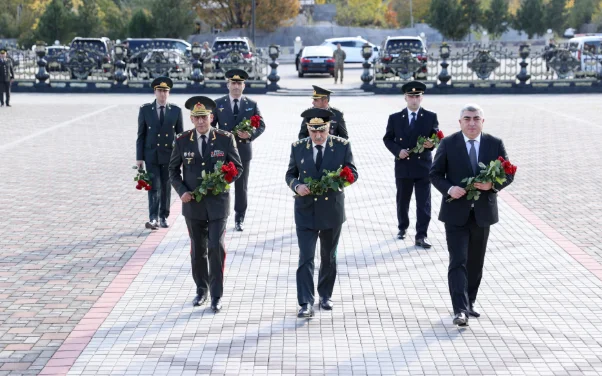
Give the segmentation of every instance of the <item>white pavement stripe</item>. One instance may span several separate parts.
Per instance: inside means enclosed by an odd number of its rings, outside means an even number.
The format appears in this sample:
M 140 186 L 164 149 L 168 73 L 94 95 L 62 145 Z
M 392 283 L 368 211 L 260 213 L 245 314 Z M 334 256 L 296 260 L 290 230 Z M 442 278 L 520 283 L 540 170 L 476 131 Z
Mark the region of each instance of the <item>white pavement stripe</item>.
M 94 116 L 103 112 L 117 107 L 119 105 L 112 105 L 101 109 L 78 117 L 55 125 L 24 137 L 0 146 L 0 152 L 5 151 L 17 145 L 34 138 L 47 133 L 55 130 L 59 128 L 67 126 L 84 119 Z

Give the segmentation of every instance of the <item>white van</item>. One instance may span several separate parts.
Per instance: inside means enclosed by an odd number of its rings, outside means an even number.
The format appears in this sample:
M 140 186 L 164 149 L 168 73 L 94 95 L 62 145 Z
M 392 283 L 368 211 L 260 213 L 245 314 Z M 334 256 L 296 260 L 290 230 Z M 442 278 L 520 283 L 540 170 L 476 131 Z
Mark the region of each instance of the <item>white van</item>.
M 569 40 L 569 50 L 574 51 L 573 56 L 580 61 L 581 65 L 579 70 L 588 75 L 594 75 L 602 73 L 602 34 L 597 34 L 579 35 Z
M 346 56 L 345 63 L 363 63 L 364 59 L 362 55 L 362 49 L 364 44 L 367 43 L 371 45 L 373 49 L 373 53 L 372 58 L 377 57 L 379 52 L 377 46 L 358 36 L 359 37 L 350 37 L 330 38 L 325 40 L 321 45 L 330 47 L 333 51 L 337 48 L 337 44 L 341 44 L 341 49 L 345 51 Z

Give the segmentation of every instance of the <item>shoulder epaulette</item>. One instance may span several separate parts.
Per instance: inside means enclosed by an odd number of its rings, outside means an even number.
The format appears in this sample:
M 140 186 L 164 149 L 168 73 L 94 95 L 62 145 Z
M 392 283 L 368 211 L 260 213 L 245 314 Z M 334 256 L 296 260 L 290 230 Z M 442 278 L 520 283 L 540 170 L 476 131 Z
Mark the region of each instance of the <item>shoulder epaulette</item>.
M 331 106 L 329 106 L 329 109 L 334 111 L 337 112 L 341 113 L 343 112 L 339 109 L 335 107 Z
M 232 133 L 221 129 L 215 128 L 215 132 L 220 135 L 228 137 L 232 136 Z
M 181 138 L 189 136 L 191 134 L 192 130 L 188 130 L 186 131 L 185 131 L 177 135 L 176 138 L 178 141 Z
M 332 139 L 341 143 L 345 145 L 346 145 L 350 142 L 348 140 L 338 136 L 332 136 L 331 134 Z
M 297 146 L 303 143 L 306 143 L 310 138 L 311 137 L 307 137 L 296 141 L 291 145 L 296 146 Z
M 141 108 L 146 106 L 150 106 L 152 104 L 150 103 L 147 103 L 143 104 L 139 107 Z

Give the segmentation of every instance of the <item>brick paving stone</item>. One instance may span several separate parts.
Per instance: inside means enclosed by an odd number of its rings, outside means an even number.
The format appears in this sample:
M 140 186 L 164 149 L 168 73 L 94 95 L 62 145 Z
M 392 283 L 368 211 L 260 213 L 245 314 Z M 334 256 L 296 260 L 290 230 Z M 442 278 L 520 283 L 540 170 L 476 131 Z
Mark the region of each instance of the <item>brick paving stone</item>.
M 435 247 L 427 252 L 395 238 L 394 183 L 391 158 L 381 141 L 388 114 L 402 107 L 402 97 L 333 98 L 333 104 L 345 112 L 361 180 L 347 191 L 347 218 L 339 250 L 339 271 L 332 312 L 319 312 L 309 323 L 295 318 L 295 273 L 297 254 L 291 194 L 284 182 L 288 154 L 299 127 L 298 113 L 310 104 L 309 98 L 257 96 L 269 129 L 257 142 L 250 181 L 249 223 L 241 235 L 228 226 L 224 312 L 214 316 L 206 307 L 193 310 L 186 229 L 180 216 L 145 265 L 132 266 L 119 284 L 130 288 L 108 288 L 145 239 L 146 197 L 131 188 L 137 109 L 149 96 L 119 95 L 75 95 L 53 96 L 18 94 L 11 109 L 2 109 L 0 155 L 12 162 L 0 165 L 0 215 L 9 220 L 0 230 L 0 374 L 38 374 L 45 365 L 49 375 L 68 372 L 59 359 L 71 359 L 81 352 L 70 374 L 448 374 L 602 374 L 601 277 L 593 274 L 602 261 L 601 227 L 602 205 L 595 197 L 602 173 L 594 168 L 602 159 L 595 142 L 602 134 L 597 95 L 543 96 L 425 96 L 424 106 L 438 112 L 442 130 L 448 135 L 457 129 L 458 111 L 465 102 L 479 102 L 485 109 L 485 130 L 503 138 L 512 161 L 520 167 L 517 179 L 500 201 L 501 223 L 492 228 L 483 283 L 477 306 L 484 315 L 464 331 L 452 328 L 446 278 L 447 255 L 443 225 L 436 220 L 441 195 L 433 192 L 433 218 L 429 233 Z M 174 102 L 182 104 L 187 97 L 173 94 Z M 71 333 L 73 340 L 55 353 Z

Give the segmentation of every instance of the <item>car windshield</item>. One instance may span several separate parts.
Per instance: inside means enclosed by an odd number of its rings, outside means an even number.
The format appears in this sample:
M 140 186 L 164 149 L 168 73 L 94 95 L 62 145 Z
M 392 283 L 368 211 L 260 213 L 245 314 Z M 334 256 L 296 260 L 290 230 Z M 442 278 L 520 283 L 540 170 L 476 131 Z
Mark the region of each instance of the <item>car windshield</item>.
M 170 41 L 162 40 L 158 39 L 160 40 L 156 40 L 156 45 L 160 48 L 178 50 L 185 53 L 187 50 L 187 46 L 183 43 L 176 41 Z
M 71 47 L 73 47 L 73 45 L 77 43 L 82 44 L 86 44 L 90 47 L 88 48 L 93 48 L 98 50 L 102 52 L 106 52 L 106 49 L 104 43 L 100 41 L 96 40 L 83 40 L 79 39 L 81 40 L 77 40 L 72 43 Z
M 421 41 L 415 40 L 389 40 L 385 46 L 385 50 L 389 51 L 402 50 L 422 50 L 423 46 Z
M 248 52 L 249 48 L 246 42 L 240 41 L 214 41 L 212 49 L 215 51 L 235 49 Z
M 594 41 L 590 41 L 584 42 L 584 46 L 583 48 L 584 52 L 587 52 L 593 54 L 602 54 L 601 47 L 601 42 L 600 40 L 596 40 Z

